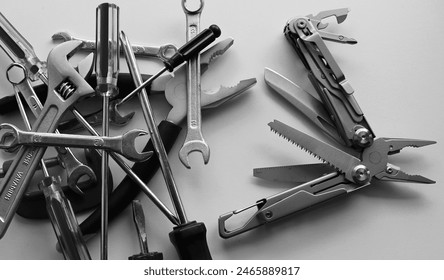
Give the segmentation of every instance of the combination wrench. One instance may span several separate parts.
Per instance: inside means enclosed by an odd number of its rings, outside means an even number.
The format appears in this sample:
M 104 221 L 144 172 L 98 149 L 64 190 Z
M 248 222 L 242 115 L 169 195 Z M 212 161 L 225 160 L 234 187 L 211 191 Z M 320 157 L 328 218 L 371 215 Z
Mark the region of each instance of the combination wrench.
M 46 147 L 69 147 L 86 148 L 99 149 L 111 151 L 118 153 L 130 160 L 138 162 L 147 160 L 152 156 L 153 152 L 151 151 L 139 153 L 135 147 L 135 141 L 137 137 L 147 135 L 147 132 L 137 129 L 130 130 L 122 135 L 110 137 L 111 136 L 90 136 L 67 134 L 60 134 L 37 132 L 22 131 L 12 124 L 4 123 L 0 125 L 0 131 L 3 130 L 9 131 L 0 137 L 0 148 L 3 149 L 20 145 Z M 13 140 L 9 141 L 10 137 Z
M 208 145 L 204 140 L 201 129 L 201 99 L 200 66 L 200 54 L 196 54 L 195 56 L 191 57 L 186 66 L 187 80 L 187 132 L 184 143 L 179 152 L 179 158 L 184 165 L 188 168 L 190 167 L 188 156 L 191 152 L 197 151 L 201 152 L 205 164 L 209 162 L 210 150 Z M 182 0 L 182 6 L 186 16 L 187 31 L 186 40 L 189 41 L 200 32 L 200 17 L 204 4 L 204 0 L 198 0 L 199 3 L 197 7 L 191 7 L 190 0 Z
M 32 131 L 47 132 L 54 132 L 63 114 L 78 101 L 93 94 L 94 90 L 70 64 L 68 60 L 76 51 L 82 43 L 78 41 L 70 41 L 57 46 L 48 54 L 48 96 L 41 113 L 32 127 Z M 18 152 L 10 168 L 3 179 L 0 184 L 0 238 L 3 237 L 13 217 L 23 195 L 32 177 L 46 150 L 46 147 L 22 147 Z
M 141 57 L 151 57 L 160 59 L 161 61 L 165 61 L 169 59 L 171 55 L 177 52 L 177 48 L 171 44 L 166 44 L 159 46 L 152 46 L 132 45 L 132 49 L 135 55 Z M 63 32 L 58 32 L 52 35 L 52 40 L 55 41 L 63 41 L 61 42 L 75 40 L 82 41 L 82 45 L 81 50 L 90 52 L 96 50 L 96 42 L 92 40 L 82 39 L 74 37 L 70 33 L 61 31 Z M 123 51 L 120 47 L 121 54 Z
M 30 83 L 28 79 L 28 74 L 26 68 L 20 63 L 12 63 L 8 68 L 6 72 L 7 80 L 13 85 L 15 92 L 23 97 L 35 117 L 38 117 L 41 113 L 43 106 L 40 101 Z M 87 176 L 90 180 L 95 181 L 97 179 L 92 169 L 78 160 L 69 148 L 61 147 L 56 147 L 56 152 L 57 150 L 59 160 L 66 171 L 68 186 L 77 193 L 82 194 L 82 192 L 77 185 L 79 181 L 83 176 Z M 55 133 L 59 133 L 59 131 L 55 129 Z

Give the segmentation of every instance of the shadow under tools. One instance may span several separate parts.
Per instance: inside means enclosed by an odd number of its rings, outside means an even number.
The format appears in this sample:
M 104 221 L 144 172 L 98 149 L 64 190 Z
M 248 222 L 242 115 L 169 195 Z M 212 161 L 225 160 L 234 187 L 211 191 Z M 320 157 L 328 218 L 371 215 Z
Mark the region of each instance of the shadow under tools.
M 284 238 L 290 234 L 300 237 L 294 239 L 288 249 L 304 251 L 304 247 L 308 247 L 313 242 L 318 242 L 323 239 L 329 239 L 334 240 L 336 236 L 344 234 L 348 226 L 356 226 L 356 223 L 364 223 L 367 216 L 363 215 L 357 219 L 349 220 L 350 216 L 346 214 L 355 207 L 360 207 L 355 202 L 363 198 L 361 196 L 390 200 L 396 200 L 402 202 L 406 200 L 413 207 L 421 207 L 423 199 L 420 192 L 422 189 L 418 191 L 403 187 L 402 183 L 374 180 L 371 185 L 366 187 L 351 194 L 335 198 L 307 209 L 281 218 L 271 223 L 262 225 L 256 228 L 226 240 L 222 245 L 228 250 L 233 251 L 242 250 L 243 247 L 252 245 L 259 246 L 272 236 L 277 239 L 281 234 Z M 320 227 L 324 228 L 328 227 L 328 234 L 315 230 Z M 265 181 L 269 187 L 276 185 L 255 177 L 256 182 Z M 262 187 L 266 183 L 261 183 Z M 280 186 L 285 185 L 280 182 Z M 267 258 L 267 254 L 262 257 Z
M 422 187 L 418 191 L 405 187 L 403 182 L 392 182 L 388 181 L 372 180 L 372 184 L 360 190 L 355 193 L 356 195 L 360 195 L 368 197 L 379 198 L 394 200 L 417 200 L 422 198 L 421 192 L 424 191 L 424 184 L 416 184 L 418 188 Z

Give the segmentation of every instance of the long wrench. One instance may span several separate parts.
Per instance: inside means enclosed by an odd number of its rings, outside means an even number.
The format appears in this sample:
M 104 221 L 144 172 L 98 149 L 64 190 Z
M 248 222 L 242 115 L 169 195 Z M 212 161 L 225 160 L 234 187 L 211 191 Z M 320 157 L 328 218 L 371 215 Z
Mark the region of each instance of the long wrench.
M 81 260 L 79 259 L 87 260 L 91 259 L 90 255 L 70 202 L 64 194 L 60 185 L 60 177 L 50 176 L 44 160 L 41 159 L 40 164 L 45 178 L 39 183 L 39 187 L 42 191 L 45 197 L 46 206 L 47 212 L 54 229 L 58 241 L 61 245 L 62 252 L 65 258 L 66 259 Z M 32 129 L 28 119 L 22 102 L 18 93 L 15 94 L 19 110 L 28 131 Z
M 46 147 L 52 146 L 59 147 L 67 147 L 88 148 L 99 149 L 116 152 L 133 161 L 146 161 L 154 153 L 151 151 L 139 153 L 135 147 L 135 141 L 137 137 L 148 134 L 145 131 L 137 129 L 130 130 L 122 135 L 110 137 L 111 136 L 89 136 L 70 134 L 60 134 L 23 131 L 11 124 L 4 123 L 0 125 L 0 131 L 4 129 L 12 132 L 5 137 L 0 137 L 0 148 L 6 148 L 18 145 L 22 145 Z M 14 139 L 8 142 L 6 137 L 11 137 Z
M 54 132 L 63 114 L 75 103 L 81 99 L 95 92 L 90 86 L 70 64 L 67 59 L 73 55 L 82 42 L 72 41 L 56 46 L 50 53 L 48 57 L 48 97 L 43 108 L 41 113 L 35 122 L 32 131 L 47 132 Z M 46 147 L 23 147 L 19 151 L 5 177 L 0 184 L 0 238 L 4 236 L 23 195 L 36 169 L 46 150 Z
M 46 64 L 38 59 L 35 54 L 33 47 L 29 43 L 14 27 L 0 12 L 0 43 L 1 47 L 11 59 L 12 61 L 19 62 L 24 69 L 28 69 L 26 77 L 34 81 L 39 77 L 43 78 L 42 80 L 47 83 L 46 75 L 47 71 Z M 61 148 L 58 150 L 60 159 L 64 163 L 66 171 L 68 175 L 68 183 L 71 188 L 78 193 L 82 193 L 76 185 L 80 179 L 85 175 L 94 181 L 96 180 L 95 175 L 92 169 L 80 162 L 72 153 L 69 149 Z M 37 107 L 31 107 L 35 116 L 38 108 L 40 104 L 32 104 Z M 25 88 L 24 93 L 30 93 Z M 9 70 L 7 73 L 9 78 Z M 29 101 L 25 96 L 25 100 Z M 35 98 L 37 102 L 39 100 Z
M 21 95 L 25 100 L 28 106 L 31 110 L 34 116 L 38 117 L 41 113 L 43 106 L 40 101 L 30 83 L 28 79 L 28 74 L 26 68 L 20 63 L 12 63 L 7 69 L 6 75 L 8 80 L 13 86 L 16 93 Z M 91 181 L 96 181 L 96 176 L 92 169 L 78 160 L 69 148 L 61 147 L 56 147 L 59 159 L 62 163 L 66 171 L 68 186 L 75 192 L 79 194 L 84 194 L 77 185 L 80 179 L 85 175 L 89 177 Z M 55 129 L 55 133 L 59 133 L 59 131 Z
M 12 59 L 15 57 L 19 57 L 19 61 L 23 64 L 33 78 L 39 79 L 44 83 L 48 85 L 46 63 L 42 63 L 40 59 L 34 53 L 32 45 L 6 20 L 5 26 L 10 28 L 5 28 L 5 29 L 14 31 L 10 33 L 6 32 L 4 33 L 11 35 L 7 37 L 13 40 L 9 40 L 6 48 L 2 47 Z M 168 208 L 135 173 L 128 164 L 115 153 L 110 153 L 111 156 L 115 161 L 142 190 L 159 209 L 173 224 L 178 224 L 178 219 Z M 177 66 L 183 63 L 187 58 L 190 53 L 194 53 L 194 51 L 201 50 L 215 39 L 208 40 L 202 40 L 196 49 L 196 45 L 188 46 L 186 48 L 182 47 L 179 55 L 174 56 L 166 62 L 163 62 L 171 71 Z M 71 110 L 75 117 L 92 135 L 99 136 L 99 135 L 78 110 L 72 107 Z M 80 44 L 76 50 L 81 49 L 82 41 Z M 219 32 L 215 38 L 220 37 L 220 29 Z M 24 46 L 24 50 L 20 51 L 22 46 Z M 31 72 L 38 68 L 37 72 Z M 2 212 L 0 208 L 0 220 Z M 21 58 L 23 52 L 25 56 Z M 213 28 L 213 33 L 215 32 L 215 28 Z M 137 89 L 132 92 L 137 92 Z M 0 20 L 2 16 L 0 13 Z M 157 74 L 161 75 L 163 72 Z M 164 71 L 168 69 L 166 67 Z
M 164 44 L 166 45 L 155 46 L 132 45 L 132 50 L 136 56 L 145 57 L 150 57 L 157 58 L 163 61 L 169 60 L 171 54 L 173 54 L 178 50 L 175 46 L 171 44 Z M 82 45 L 81 49 L 87 51 L 96 51 L 96 42 L 92 40 L 82 39 L 74 37 L 70 33 L 66 32 L 58 32 L 52 35 L 52 41 L 64 41 L 77 40 L 82 41 L 83 45 Z M 120 47 L 121 54 L 123 51 Z
M 201 103 L 200 64 L 200 55 L 196 53 L 188 62 L 186 66 L 187 76 L 187 132 L 184 143 L 179 152 L 179 158 L 184 165 L 188 168 L 190 168 L 188 157 L 189 154 L 194 151 L 199 151 L 203 156 L 204 163 L 207 164 L 209 160 L 210 152 L 209 146 L 204 139 L 201 130 Z M 188 42 L 200 32 L 200 17 L 204 4 L 204 0 L 199 0 L 199 4 L 197 8 L 193 9 L 189 7 L 186 0 L 182 0 L 182 6 L 186 15 L 187 33 L 186 38 Z

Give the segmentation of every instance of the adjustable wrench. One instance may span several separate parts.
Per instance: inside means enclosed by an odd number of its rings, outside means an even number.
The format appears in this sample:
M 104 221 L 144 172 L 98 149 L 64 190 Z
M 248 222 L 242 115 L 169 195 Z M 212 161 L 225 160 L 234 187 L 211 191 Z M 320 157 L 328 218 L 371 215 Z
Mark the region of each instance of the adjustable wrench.
M 152 46 L 132 45 L 133 52 L 136 56 L 145 57 L 152 57 L 157 58 L 163 61 L 168 60 L 172 54 L 176 53 L 177 49 L 174 45 L 170 44 L 166 44 L 159 46 Z M 92 40 L 81 39 L 73 36 L 67 32 L 58 32 L 52 35 L 52 41 L 64 41 L 77 40 L 82 41 L 82 45 L 81 50 L 90 51 L 96 51 L 96 42 Z M 121 48 L 119 52 L 124 52 Z
M 38 117 L 41 113 L 43 106 L 40 101 L 30 83 L 29 82 L 26 68 L 21 63 L 13 63 L 8 68 L 6 73 L 8 81 L 13 85 L 15 90 L 22 95 L 35 117 Z M 77 185 L 80 179 L 85 175 L 89 177 L 91 181 L 96 181 L 96 176 L 92 169 L 78 160 L 69 148 L 61 147 L 55 147 L 58 153 L 58 157 L 67 173 L 67 181 L 70 188 L 77 193 L 82 194 L 82 192 Z M 55 133 L 59 133 L 57 129 Z
M 47 132 L 54 132 L 63 114 L 79 100 L 93 94 L 94 90 L 70 64 L 68 60 L 80 46 L 82 42 L 76 41 L 72 41 L 58 45 L 52 50 L 48 56 L 48 97 L 43 108 L 41 113 L 32 127 L 32 131 Z M 4 236 L 23 195 L 36 169 L 46 150 L 46 147 L 23 147 L 19 151 L 5 177 L 0 184 L 0 237 Z
M 184 165 L 188 168 L 190 168 L 188 157 L 189 154 L 194 151 L 198 151 L 202 153 L 205 165 L 209 160 L 210 152 L 208 144 L 204 140 L 201 130 L 201 105 L 200 62 L 200 55 L 198 54 L 189 60 L 186 66 L 187 74 L 187 132 L 184 144 L 183 145 L 179 152 L 179 158 Z M 187 33 L 187 41 L 190 40 L 200 32 L 200 17 L 204 4 L 204 0 L 199 0 L 199 6 L 195 9 L 191 9 L 187 4 L 187 0 L 182 0 L 182 6 L 186 15 Z
M 154 153 L 151 151 L 139 153 L 135 147 L 135 141 L 137 137 L 148 134 L 145 131 L 136 129 L 131 130 L 119 136 L 110 137 L 108 136 L 89 136 L 70 134 L 60 134 L 37 132 L 31 132 L 23 131 L 11 124 L 3 123 L 5 124 L 0 124 L 0 131 L 4 129 L 10 131 L 6 137 L 0 137 L 0 148 L 6 148 L 20 145 L 46 147 L 50 146 L 61 147 L 68 147 L 87 148 L 109 150 L 120 154 L 132 161 L 145 161 Z M 7 141 L 7 137 L 13 137 L 13 141 Z

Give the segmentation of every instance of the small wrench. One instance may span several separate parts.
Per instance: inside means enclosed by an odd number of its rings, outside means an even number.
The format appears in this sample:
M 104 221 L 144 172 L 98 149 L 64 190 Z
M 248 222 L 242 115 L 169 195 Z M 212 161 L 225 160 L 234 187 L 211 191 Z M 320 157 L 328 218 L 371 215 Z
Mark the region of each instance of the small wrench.
M 40 101 L 29 82 L 26 68 L 21 63 L 13 63 L 8 68 L 6 73 L 8 81 L 13 85 L 17 95 L 21 93 L 35 117 L 39 116 L 42 110 L 43 106 Z M 91 181 L 96 181 L 96 176 L 92 169 L 78 160 L 69 148 L 61 147 L 56 147 L 59 159 L 67 173 L 67 182 L 71 189 L 77 193 L 84 194 L 77 185 L 82 177 L 87 176 Z M 59 133 L 57 129 L 55 133 Z
M 184 165 L 188 168 L 190 168 L 188 157 L 189 154 L 194 151 L 198 151 L 202 153 L 205 165 L 209 162 L 210 150 L 208 145 L 204 139 L 201 130 L 201 103 L 200 64 L 200 55 L 198 54 L 190 59 L 186 65 L 187 75 L 187 132 L 184 144 L 183 145 L 179 152 L 179 158 Z M 187 41 L 190 40 L 200 32 L 200 17 L 204 4 L 204 0 L 199 0 L 199 5 L 195 9 L 188 6 L 187 0 L 182 0 L 182 6 L 186 15 L 187 33 Z
M 159 46 L 152 47 L 154 46 L 149 46 L 133 45 L 132 48 L 136 56 L 147 57 L 153 57 L 158 58 L 163 61 L 168 60 L 171 56 L 173 54 L 177 52 L 177 48 L 171 44 L 168 44 Z M 73 37 L 70 33 L 66 32 L 58 32 L 52 35 L 52 41 L 64 41 L 77 40 L 82 42 L 81 50 L 90 51 L 96 51 L 96 42 L 92 40 L 86 40 Z M 119 50 L 122 52 L 122 49 Z
M 108 136 L 90 136 L 70 134 L 60 134 L 37 132 L 32 132 L 22 131 L 12 124 L 4 123 L 0 125 L 0 130 L 8 130 L 7 136 L 6 133 L 0 137 L 0 148 L 2 149 L 19 145 L 46 147 L 50 146 L 63 147 L 68 147 L 87 148 L 109 150 L 120 154 L 133 161 L 145 161 L 154 153 L 151 151 L 139 153 L 135 147 L 135 139 L 140 136 L 147 135 L 146 131 L 135 129 L 131 130 L 119 136 L 110 137 Z M 8 137 L 12 137 L 12 141 L 7 140 Z
M 70 64 L 68 60 L 80 46 L 82 42 L 76 41 L 71 41 L 56 46 L 50 53 L 48 57 L 48 98 L 46 101 L 41 113 L 32 127 L 32 131 L 47 132 L 54 132 L 63 114 L 77 102 L 82 99 L 93 94 L 94 90 Z M 23 147 L 19 151 L 5 177 L 0 184 L 0 237 L 3 237 L 13 217 L 20 202 L 22 196 L 25 192 L 34 172 L 39 164 L 46 150 L 46 147 Z

